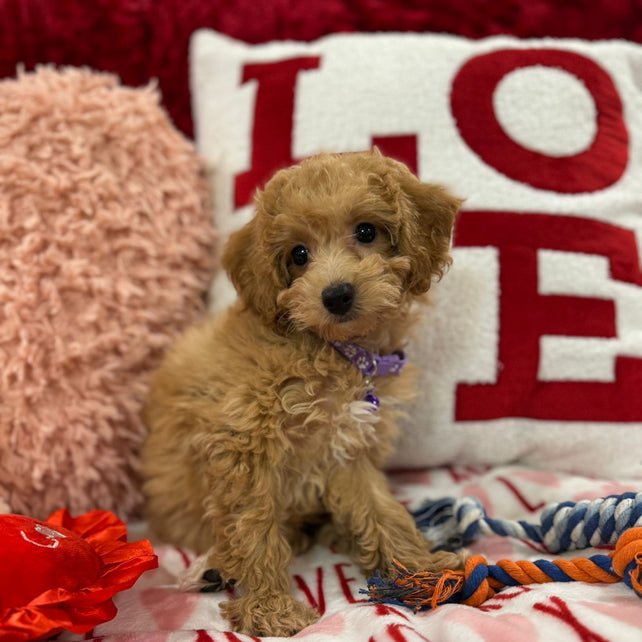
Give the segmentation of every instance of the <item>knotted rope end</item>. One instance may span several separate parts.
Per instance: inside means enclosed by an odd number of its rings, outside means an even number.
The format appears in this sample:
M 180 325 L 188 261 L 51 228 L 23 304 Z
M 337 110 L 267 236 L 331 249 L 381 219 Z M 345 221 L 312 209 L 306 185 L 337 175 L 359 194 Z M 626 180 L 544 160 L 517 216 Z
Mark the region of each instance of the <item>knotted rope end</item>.
M 368 581 L 368 590 L 361 591 L 368 595 L 371 601 L 379 603 L 388 602 L 410 607 L 416 610 L 434 609 L 441 604 L 457 601 L 464 584 L 464 573 L 460 571 L 445 570 L 440 572 L 416 572 L 410 571 L 397 560 L 393 560 L 391 573 L 389 577 L 382 577 L 377 573 Z

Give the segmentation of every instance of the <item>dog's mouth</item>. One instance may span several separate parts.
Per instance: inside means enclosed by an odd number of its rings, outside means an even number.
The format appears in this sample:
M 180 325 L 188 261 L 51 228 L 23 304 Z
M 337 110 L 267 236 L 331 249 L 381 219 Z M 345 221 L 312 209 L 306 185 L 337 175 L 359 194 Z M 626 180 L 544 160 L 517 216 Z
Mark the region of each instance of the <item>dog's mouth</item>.
M 335 341 L 344 341 L 355 340 L 366 335 L 373 330 L 376 324 L 372 323 L 363 324 L 360 319 L 353 319 L 351 320 L 347 319 L 341 320 L 333 320 L 333 322 L 324 324 L 316 329 L 316 333 L 323 339 L 328 342 Z
M 308 289 L 309 283 L 304 279 L 281 293 L 278 302 L 282 308 L 291 330 L 311 330 L 326 341 L 343 340 L 356 340 L 371 333 L 395 315 L 402 301 L 402 293 L 398 285 L 379 278 L 366 280 L 358 278 L 332 281 L 323 285 L 322 289 L 315 292 Z
M 330 316 L 331 323 L 338 324 L 340 325 L 355 321 L 360 317 L 356 312 L 349 312 L 344 314 L 338 315 L 334 314 Z
M 355 308 L 352 310 L 341 315 L 332 314 L 328 314 L 324 321 L 316 331 L 323 338 L 328 341 L 341 341 L 354 340 L 367 335 L 377 328 L 382 320 L 381 315 L 375 314 L 368 314 Z

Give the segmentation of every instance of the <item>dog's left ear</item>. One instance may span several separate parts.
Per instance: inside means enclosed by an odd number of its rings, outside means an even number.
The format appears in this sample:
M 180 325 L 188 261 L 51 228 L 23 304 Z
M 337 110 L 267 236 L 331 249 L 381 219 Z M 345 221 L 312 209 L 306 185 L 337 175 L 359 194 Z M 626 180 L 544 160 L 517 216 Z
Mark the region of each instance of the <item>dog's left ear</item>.
M 376 149 L 374 154 L 385 163 L 386 168 L 380 177 L 392 198 L 398 211 L 398 229 L 394 241 L 400 255 L 409 257 L 411 265 L 407 285 L 409 292 L 418 295 L 428 291 L 435 277 L 438 281 L 451 263 L 450 248 L 454 223 L 462 201 L 452 195 L 443 186 L 421 182 L 404 164 L 382 156 Z
M 410 173 L 400 179 L 400 187 L 407 201 L 400 204 L 402 208 L 408 208 L 403 214 L 399 236 L 399 252 L 411 258 L 411 270 L 408 288 L 414 294 L 426 293 L 435 277 L 438 281 L 452 262 L 450 251 L 453 228 L 462 200 L 453 196 L 443 187 L 439 185 L 423 183 Z

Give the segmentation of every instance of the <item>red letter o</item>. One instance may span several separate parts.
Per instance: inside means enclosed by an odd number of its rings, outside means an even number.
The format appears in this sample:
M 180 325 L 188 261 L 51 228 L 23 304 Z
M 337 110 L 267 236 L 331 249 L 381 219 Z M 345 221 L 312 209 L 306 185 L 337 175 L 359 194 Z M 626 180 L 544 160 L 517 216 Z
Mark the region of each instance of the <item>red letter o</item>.
M 565 193 L 593 192 L 610 186 L 622 176 L 628 161 L 628 135 L 622 112 L 622 102 L 609 74 L 592 60 L 573 52 L 550 49 L 511 49 L 497 51 L 476 57 L 466 62 L 454 78 L 451 97 L 451 109 L 461 135 L 469 147 L 485 162 L 510 178 L 542 189 Z M 516 69 L 534 65 L 555 67 L 571 73 L 583 82 L 595 101 L 597 116 L 597 133 L 590 147 L 578 154 L 562 157 L 553 157 L 530 150 L 518 144 L 506 134 L 496 117 L 493 106 L 493 95 L 500 80 L 508 73 Z

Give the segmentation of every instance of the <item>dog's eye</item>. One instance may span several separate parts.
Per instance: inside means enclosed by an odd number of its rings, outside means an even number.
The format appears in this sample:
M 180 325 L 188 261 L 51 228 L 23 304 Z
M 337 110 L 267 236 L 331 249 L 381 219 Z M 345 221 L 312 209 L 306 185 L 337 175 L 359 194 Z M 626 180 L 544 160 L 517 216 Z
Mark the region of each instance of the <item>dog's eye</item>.
M 301 266 L 305 265 L 308 261 L 309 255 L 308 250 L 305 246 L 299 245 L 294 248 L 291 252 L 292 261 L 296 265 Z
M 355 236 L 357 240 L 361 243 L 369 244 L 373 242 L 376 236 L 376 230 L 375 226 L 369 223 L 361 223 L 356 226 L 355 231 Z

